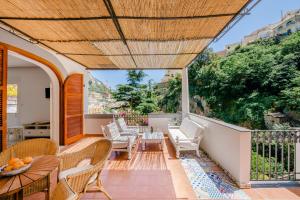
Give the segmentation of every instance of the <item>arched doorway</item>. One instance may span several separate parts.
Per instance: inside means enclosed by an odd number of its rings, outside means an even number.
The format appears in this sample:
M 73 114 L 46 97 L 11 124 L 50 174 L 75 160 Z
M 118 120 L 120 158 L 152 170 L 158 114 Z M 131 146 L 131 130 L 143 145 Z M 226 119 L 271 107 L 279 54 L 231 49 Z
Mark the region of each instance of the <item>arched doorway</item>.
M 59 71 L 53 64 L 46 60 L 42 58 L 24 50 L 15 47 L 7 44 L 0 44 L 3 47 L 7 57 L 9 55 L 33 64 L 41 68 L 49 77 L 51 83 L 50 86 L 51 93 L 50 104 L 50 138 L 54 140 L 58 143 L 62 143 L 63 141 L 63 94 L 63 78 Z M 6 127 L 6 120 L 7 116 L 4 117 L 3 126 L 4 128 L 2 134 L 2 149 L 7 147 L 6 146 L 5 140 L 7 140 L 7 135 L 5 131 Z M 3 64 L 4 64 L 3 68 L 7 67 L 7 62 L 7 58 L 1 58 L 6 60 Z M 7 69 L 4 70 L 4 72 L 7 73 Z M 6 62 L 6 66 L 5 65 Z

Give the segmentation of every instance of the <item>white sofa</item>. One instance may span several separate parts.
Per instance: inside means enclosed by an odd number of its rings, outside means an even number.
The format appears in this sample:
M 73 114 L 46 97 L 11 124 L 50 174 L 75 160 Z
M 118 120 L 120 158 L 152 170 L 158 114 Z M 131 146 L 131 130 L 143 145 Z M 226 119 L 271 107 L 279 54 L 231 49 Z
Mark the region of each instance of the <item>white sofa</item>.
M 203 136 L 204 128 L 203 126 L 187 118 L 184 118 L 180 127 L 169 127 L 168 130 L 168 134 L 169 138 L 173 145 L 176 151 L 176 157 L 179 158 L 180 156 L 180 152 L 182 151 L 186 151 L 195 150 L 198 157 L 200 156 L 199 153 L 199 147 L 201 140 Z

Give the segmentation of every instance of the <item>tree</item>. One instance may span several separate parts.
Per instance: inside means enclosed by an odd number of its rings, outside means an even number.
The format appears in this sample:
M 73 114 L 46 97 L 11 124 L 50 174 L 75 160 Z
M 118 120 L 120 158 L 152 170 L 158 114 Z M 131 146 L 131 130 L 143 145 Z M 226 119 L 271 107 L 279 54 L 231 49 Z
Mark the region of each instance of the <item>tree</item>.
M 127 79 L 128 85 L 133 86 L 131 87 L 136 87 L 136 88 L 140 87 L 140 81 L 141 83 L 146 76 L 148 76 L 143 72 L 145 71 L 139 70 L 128 70 L 127 73 Z
M 251 128 L 264 128 L 264 114 L 270 110 L 284 112 L 288 110 L 300 111 L 300 93 L 300 76 L 299 72 L 300 60 L 300 31 L 284 39 L 273 38 L 259 40 L 251 44 L 237 48 L 232 52 L 223 58 L 219 58 L 210 51 L 206 51 L 201 55 L 197 59 L 189 68 L 189 79 L 190 93 L 192 96 L 198 96 L 204 99 L 208 103 L 210 110 L 209 116 L 215 117 L 223 120 L 227 122 L 245 126 Z
M 142 99 L 142 101 L 136 108 L 137 111 L 143 114 L 146 114 L 154 112 L 159 110 L 158 103 L 158 98 L 154 90 L 153 84 L 151 79 L 150 81 L 149 79 L 148 86 L 145 92 L 146 94 L 145 98 Z
M 139 113 L 143 114 L 147 114 L 159 110 L 159 107 L 157 105 L 157 97 L 153 89 L 153 84 L 151 80 L 149 81 L 147 85 L 145 84 L 141 84 L 141 83 L 146 75 L 142 70 L 128 70 L 127 73 L 127 84 L 122 84 L 118 85 L 116 90 L 117 91 L 113 92 L 113 97 L 118 101 L 120 101 L 127 102 L 131 111 L 139 112 Z
M 168 81 L 167 86 L 166 92 L 161 96 L 163 96 L 159 104 L 162 109 L 165 108 L 163 109 L 167 112 L 176 112 L 179 110 L 181 99 L 181 88 L 182 90 L 181 81 L 181 76 L 177 74 L 176 76 Z

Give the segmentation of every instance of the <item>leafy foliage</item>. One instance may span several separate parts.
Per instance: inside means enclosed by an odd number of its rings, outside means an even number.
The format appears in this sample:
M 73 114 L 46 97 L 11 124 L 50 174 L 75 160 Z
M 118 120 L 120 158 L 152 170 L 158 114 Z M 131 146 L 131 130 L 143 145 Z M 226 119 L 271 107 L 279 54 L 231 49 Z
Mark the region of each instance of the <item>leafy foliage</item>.
M 274 172 L 277 171 L 278 173 L 278 175 L 283 175 L 281 174 L 286 171 L 282 169 L 282 164 L 278 162 L 279 163 L 276 163 L 276 159 L 273 157 L 272 156 L 270 160 L 266 158 L 264 159 L 261 155 L 256 153 L 257 152 L 252 151 L 251 168 L 251 179 L 256 179 L 263 180 L 263 179 L 267 180 L 271 177 L 272 179 L 275 174 Z M 258 173 L 257 175 L 256 173 L 256 169 Z M 271 174 L 268 173 L 271 172 Z M 256 168 L 257 166 L 257 170 Z
M 142 114 L 147 114 L 158 110 L 157 101 L 154 95 L 153 87 L 151 81 L 149 81 L 148 85 L 142 84 L 141 83 L 146 75 L 142 70 L 128 70 L 127 73 L 127 84 L 122 84 L 118 85 L 117 90 L 112 93 L 114 98 L 118 101 L 122 101 L 128 103 L 129 109 L 132 111 L 136 111 Z
M 275 38 L 260 40 L 251 44 L 237 48 L 228 55 L 222 58 L 218 57 L 209 50 L 205 51 L 189 68 L 190 92 L 192 98 L 197 95 L 204 98 L 208 104 L 211 111 L 208 115 L 219 118 L 230 123 L 241 125 L 251 128 L 264 128 L 264 113 L 270 110 L 279 111 L 283 112 L 289 110 L 300 112 L 300 31 L 282 40 Z
M 180 107 L 181 93 L 182 86 L 181 85 L 181 77 L 178 73 L 176 76 L 168 81 L 167 86 L 166 92 L 163 94 L 161 99 L 159 103 L 160 107 L 166 112 L 171 113 L 177 112 L 178 111 Z
M 7 87 L 7 95 L 11 97 L 17 97 L 17 85 L 15 84 L 8 84 Z

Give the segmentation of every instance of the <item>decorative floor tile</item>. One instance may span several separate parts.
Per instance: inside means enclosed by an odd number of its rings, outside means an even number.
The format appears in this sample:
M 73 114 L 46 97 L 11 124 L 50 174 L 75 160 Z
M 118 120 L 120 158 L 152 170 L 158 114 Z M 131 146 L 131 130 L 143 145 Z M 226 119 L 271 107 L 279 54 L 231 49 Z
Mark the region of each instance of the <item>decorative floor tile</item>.
M 186 153 L 182 154 L 181 161 L 183 167 L 193 188 L 199 199 L 237 199 L 246 200 L 250 199 L 243 191 L 239 189 L 235 183 L 225 174 L 223 170 L 212 161 L 201 151 L 200 158 L 196 157 L 194 153 Z

